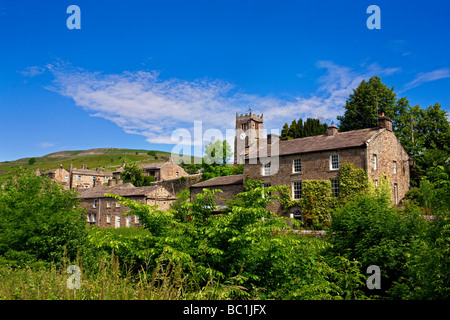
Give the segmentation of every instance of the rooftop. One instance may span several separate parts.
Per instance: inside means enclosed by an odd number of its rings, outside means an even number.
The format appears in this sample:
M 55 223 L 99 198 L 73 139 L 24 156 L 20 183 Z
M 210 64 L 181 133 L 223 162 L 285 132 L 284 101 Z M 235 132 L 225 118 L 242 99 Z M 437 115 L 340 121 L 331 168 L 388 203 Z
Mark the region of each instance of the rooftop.
M 202 187 L 200 188 L 206 187 L 217 186 L 228 185 L 243 184 L 244 182 L 244 176 L 245 175 L 241 174 L 239 175 L 235 175 L 225 176 L 213 178 L 212 179 L 200 182 L 193 185 L 190 187 Z

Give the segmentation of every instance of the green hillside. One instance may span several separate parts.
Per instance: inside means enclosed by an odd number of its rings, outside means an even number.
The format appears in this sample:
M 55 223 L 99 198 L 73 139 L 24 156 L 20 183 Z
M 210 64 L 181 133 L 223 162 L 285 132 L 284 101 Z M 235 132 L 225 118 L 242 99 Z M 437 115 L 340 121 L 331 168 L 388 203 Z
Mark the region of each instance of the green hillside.
M 113 171 L 122 165 L 123 161 L 150 162 L 154 162 L 165 161 L 170 156 L 170 152 L 152 150 L 136 149 L 102 148 L 95 149 L 71 151 L 64 151 L 53 153 L 40 157 L 34 157 L 35 163 L 29 165 L 29 158 L 24 158 L 13 161 L 0 162 L 0 184 L 3 183 L 11 169 L 16 166 L 21 166 L 30 169 L 35 169 L 39 168 L 41 172 L 50 169 L 56 169 L 62 164 L 67 171 L 71 164 L 76 168 L 81 168 L 82 164 L 86 164 L 89 169 L 94 169 L 100 167 L 105 169 L 105 171 Z M 147 155 L 149 151 L 154 151 L 156 156 Z

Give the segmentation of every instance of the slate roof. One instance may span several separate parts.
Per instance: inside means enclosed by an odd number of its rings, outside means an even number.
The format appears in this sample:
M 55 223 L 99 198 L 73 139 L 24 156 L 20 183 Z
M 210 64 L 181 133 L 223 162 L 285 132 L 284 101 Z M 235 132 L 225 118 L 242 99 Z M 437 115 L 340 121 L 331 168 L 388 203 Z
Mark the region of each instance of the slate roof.
M 79 198 L 89 199 L 90 198 L 103 198 L 105 193 L 109 193 L 114 194 L 125 197 L 140 196 L 144 196 L 153 195 L 158 186 L 152 186 L 136 187 L 129 183 L 122 184 L 111 186 L 99 186 L 91 188 L 83 189 L 78 190 L 79 194 Z M 176 198 L 174 195 L 170 193 L 170 198 Z
M 360 147 L 370 140 L 385 129 L 373 128 L 369 128 L 367 129 L 363 129 L 344 132 L 339 132 L 332 136 L 328 136 L 327 134 L 316 136 L 286 140 L 279 140 L 279 156 L 286 155 L 305 153 L 322 151 Z M 269 143 L 267 154 L 270 155 L 270 145 Z
M 91 170 L 87 169 L 77 169 L 75 167 L 72 171 L 73 175 L 74 174 L 97 176 L 107 176 L 111 177 L 113 176 L 112 172 L 98 171 Z
M 199 187 L 204 188 L 213 186 L 232 185 L 239 184 L 243 184 L 244 182 L 244 176 L 245 175 L 242 174 L 238 175 L 234 175 L 218 177 L 208 180 L 197 183 L 191 186 L 191 188 L 194 188 Z

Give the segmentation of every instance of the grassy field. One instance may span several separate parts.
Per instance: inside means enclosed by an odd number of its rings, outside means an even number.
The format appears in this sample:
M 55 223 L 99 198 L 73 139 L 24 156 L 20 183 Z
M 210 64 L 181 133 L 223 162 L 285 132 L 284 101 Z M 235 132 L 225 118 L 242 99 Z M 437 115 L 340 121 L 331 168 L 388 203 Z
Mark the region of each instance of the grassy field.
M 0 162 L 0 184 L 4 182 L 8 173 L 13 167 L 20 166 L 30 169 L 39 169 L 43 171 L 50 169 L 56 169 L 62 164 L 67 171 L 71 163 L 76 168 L 81 168 L 82 164 L 86 164 L 88 168 L 93 169 L 101 167 L 108 171 L 113 171 L 122 165 L 123 161 L 152 162 L 164 161 L 170 156 L 170 152 L 156 151 L 156 157 L 146 154 L 151 150 L 137 149 L 128 149 L 106 148 L 101 149 L 97 149 L 70 151 L 64 151 L 53 153 L 40 157 L 33 157 L 37 161 L 33 164 L 29 165 L 29 158 L 24 158 L 13 161 Z

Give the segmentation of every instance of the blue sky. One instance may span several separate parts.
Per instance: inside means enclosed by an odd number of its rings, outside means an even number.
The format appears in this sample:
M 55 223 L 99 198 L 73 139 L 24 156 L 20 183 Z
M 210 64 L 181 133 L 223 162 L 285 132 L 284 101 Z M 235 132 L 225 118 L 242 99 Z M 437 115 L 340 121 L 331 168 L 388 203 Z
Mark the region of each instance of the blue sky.
M 225 133 L 225 129 L 234 129 L 235 112 L 244 113 L 251 107 L 255 113 L 264 113 L 265 129 L 281 129 L 283 124 L 302 117 L 321 117 L 328 122 L 336 121 L 336 116 L 342 113 L 346 98 L 361 81 L 377 75 L 401 97 L 407 96 L 411 105 L 429 106 L 437 102 L 450 111 L 450 35 L 449 2 L 432 0 L 412 3 L 408 1 L 224 1 L 220 0 L 196 1 L 91 1 L 78 0 L 64 1 L 12 1 L 0 0 L 0 161 L 43 155 L 56 151 L 108 147 L 154 149 L 171 151 L 175 142 L 170 138 L 175 129 L 185 129 L 191 132 L 195 121 L 202 121 L 202 130 L 217 129 Z M 81 10 L 81 30 L 69 30 L 66 25 L 68 5 L 77 4 Z M 366 25 L 368 6 L 374 4 L 381 8 L 381 30 L 369 30 Z

